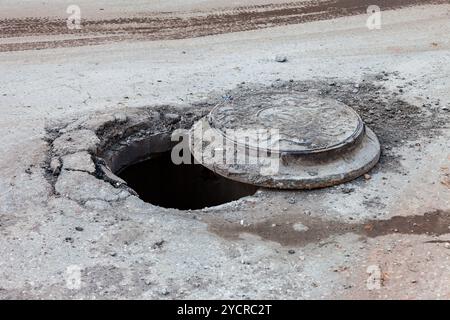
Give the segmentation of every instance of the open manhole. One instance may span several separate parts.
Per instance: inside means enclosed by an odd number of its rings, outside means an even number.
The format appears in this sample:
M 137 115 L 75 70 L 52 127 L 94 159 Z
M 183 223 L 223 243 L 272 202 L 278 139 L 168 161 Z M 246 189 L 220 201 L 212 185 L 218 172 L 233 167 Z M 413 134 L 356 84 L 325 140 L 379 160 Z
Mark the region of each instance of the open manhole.
M 103 155 L 108 171 L 112 172 L 125 182 L 129 188 L 133 189 L 143 201 L 162 207 L 179 209 L 183 210 L 198 209 L 215 206 L 236 200 L 246 196 L 253 195 L 259 187 L 229 179 L 215 173 L 202 165 L 195 163 L 187 148 L 189 163 L 175 164 L 172 157 L 172 149 L 176 143 L 171 141 L 171 133 L 158 133 L 142 139 L 130 140 L 125 143 L 120 143 Z
M 199 209 L 223 204 L 255 193 L 259 187 L 286 189 L 310 189 L 331 186 L 354 179 L 370 170 L 378 162 L 380 155 L 380 145 L 376 136 L 363 122 L 360 117 L 352 108 L 338 101 L 300 92 L 280 91 L 274 89 L 254 94 L 243 94 L 221 102 L 207 114 L 192 116 L 192 110 L 183 115 L 161 115 L 157 112 L 149 118 L 129 117 L 127 125 L 114 134 L 115 144 L 106 148 L 100 155 L 100 169 L 104 172 L 103 177 L 119 185 L 125 184 L 132 189 L 145 201 L 162 207 L 184 209 Z M 188 138 L 183 148 L 179 148 L 179 140 L 173 141 L 173 134 L 178 129 L 185 129 L 183 135 Z M 182 163 L 174 161 L 174 150 L 182 150 Z M 140 129 L 135 132 L 130 129 L 130 125 Z M 116 140 L 120 134 L 125 138 Z
M 197 161 L 219 174 L 233 180 L 264 187 L 287 189 L 310 189 L 330 186 L 349 181 L 367 172 L 378 162 L 380 155 L 380 145 L 376 136 L 363 122 L 358 114 L 350 107 L 335 100 L 299 93 L 273 90 L 264 92 L 257 95 L 251 94 L 237 96 L 217 105 L 208 115 L 195 125 L 191 132 L 192 152 Z
M 207 116 L 196 122 L 190 130 L 187 148 L 180 148 L 188 157 L 183 164 L 174 164 L 171 151 L 177 143 L 172 141 L 170 132 L 157 134 L 126 144 L 106 158 L 108 167 L 126 182 L 129 187 L 136 191 L 143 200 L 158 206 L 182 209 L 197 209 L 214 206 L 235 200 L 255 193 L 258 187 L 285 189 L 309 189 L 331 186 L 351 180 L 367 172 L 379 161 L 380 147 L 377 137 L 363 122 L 358 114 L 350 107 L 335 100 L 293 92 L 279 91 L 267 91 L 256 95 L 242 95 L 218 104 Z M 193 164 L 192 157 L 196 159 L 197 164 Z
M 201 165 L 197 164 L 174 164 L 171 159 L 171 152 L 167 151 L 159 154 L 154 154 L 148 159 L 127 167 L 119 173 L 119 176 L 126 181 L 128 186 L 138 193 L 142 200 L 155 205 L 167 208 L 175 208 L 183 210 L 192 209 L 200 209 L 215 206 L 239 199 L 246 196 L 254 194 L 257 190 L 257 186 L 242 183 L 228 179 L 215 173 Z

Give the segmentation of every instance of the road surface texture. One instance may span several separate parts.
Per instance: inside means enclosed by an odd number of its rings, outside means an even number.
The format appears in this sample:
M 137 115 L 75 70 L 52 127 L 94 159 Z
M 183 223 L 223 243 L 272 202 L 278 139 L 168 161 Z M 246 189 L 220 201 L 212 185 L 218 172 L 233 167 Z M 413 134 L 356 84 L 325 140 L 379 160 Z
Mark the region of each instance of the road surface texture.
M 450 298 L 450 6 L 443 1 L 380 1 L 382 29 L 368 30 L 366 9 L 373 1 L 245 1 L 238 6 L 222 1 L 137 1 L 132 7 L 124 1 L 78 1 L 83 18 L 80 31 L 66 29 L 66 1 L 2 1 L 0 13 L 0 136 L 0 298 L 168 299 L 181 298 L 272 298 L 277 299 Z M 57 138 L 81 130 L 77 123 L 94 123 L 111 115 L 122 122 L 121 114 L 153 110 L 166 119 L 165 113 L 208 108 L 223 97 L 278 86 L 288 90 L 317 93 L 340 100 L 355 108 L 378 136 L 383 147 L 381 161 L 369 175 L 340 186 L 310 191 L 259 191 L 254 195 L 216 207 L 187 211 L 154 207 L 92 175 L 91 168 L 63 169 L 57 177 L 49 176 L 49 159 L 59 150 L 79 147 L 67 139 L 67 145 L 58 144 Z M 95 142 L 93 131 L 83 130 Z M 275 60 L 276 55 L 287 58 L 281 63 Z

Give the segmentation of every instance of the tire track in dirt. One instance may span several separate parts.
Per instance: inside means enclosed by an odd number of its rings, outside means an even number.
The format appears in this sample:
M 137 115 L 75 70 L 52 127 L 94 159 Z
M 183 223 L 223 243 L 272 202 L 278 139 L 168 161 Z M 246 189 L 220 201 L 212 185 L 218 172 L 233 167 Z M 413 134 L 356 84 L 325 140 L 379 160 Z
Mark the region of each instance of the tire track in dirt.
M 252 30 L 276 26 L 300 23 L 366 13 L 367 7 L 373 4 L 373 0 L 327 0 L 298 3 L 292 2 L 283 4 L 250 6 L 240 7 L 229 10 L 208 12 L 165 14 L 154 14 L 150 13 L 144 17 L 135 17 L 104 20 L 82 20 L 82 30 L 70 30 L 64 19 L 43 18 L 7 19 L 0 20 L 0 52 L 94 45 L 129 40 L 164 40 L 190 38 L 218 34 Z M 448 0 L 378 0 L 377 4 L 382 10 L 395 9 L 408 6 L 428 4 L 446 4 Z M 60 39 L 62 35 L 67 35 L 68 39 Z M 25 37 L 34 37 L 33 42 Z M 57 36 L 58 40 L 51 38 Z M 14 41 L 7 40 L 12 37 Z

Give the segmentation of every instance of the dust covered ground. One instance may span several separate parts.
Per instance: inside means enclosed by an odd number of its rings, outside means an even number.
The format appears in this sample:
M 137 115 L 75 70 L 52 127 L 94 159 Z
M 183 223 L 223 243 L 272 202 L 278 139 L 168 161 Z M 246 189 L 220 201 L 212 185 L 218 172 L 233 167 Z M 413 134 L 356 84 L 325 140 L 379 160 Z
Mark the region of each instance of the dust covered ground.
M 23 5 L 15 3 L 8 6 L 0 16 L 0 52 L 5 51 L 24 50 L 79 46 L 135 40 L 149 40 L 180 39 L 242 31 L 328 19 L 344 16 L 366 13 L 369 6 L 374 4 L 369 0 L 331 0 L 327 1 L 307 0 L 292 2 L 275 1 L 275 3 L 264 0 L 248 1 L 247 5 L 232 5 L 215 1 L 198 2 L 192 1 L 180 6 L 190 10 L 176 10 L 176 5 L 163 4 L 159 1 L 138 3 L 128 8 L 122 1 L 111 2 L 79 3 L 82 28 L 67 28 L 67 18 L 71 15 L 65 10 L 69 3 L 59 0 L 55 4 L 43 2 Z M 376 5 L 386 10 L 422 4 L 432 4 L 447 3 L 447 0 L 379 0 Z M 45 16 L 36 16 L 36 11 Z M 23 10 L 14 11 L 15 6 Z M 24 16 L 27 12 L 30 16 Z
M 132 8 L 119 1 L 108 7 L 101 2 L 86 9 L 86 25 L 75 35 L 64 27 L 65 2 L 57 0 L 51 10 L 36 4 L 7 1 L 0 17 L 0 135 L 0 298 L 168 299 L 181 298 L 271 298 L 275 299 L 450 298 L 450 37 L 450 5 L 413 1 L 380 2 L 383 26 L 378 31 L 366 28 L 365 1 L 302 1 L 294 3 L 251 1 L 238 9 L 214 0 L 201 5 L 195 1 L 177 5 L 138 2 Z M 107 128 L 120 128 L 134 119 L 149 117 L 144 131 L 177 125 L 171 120 L 177 115 L 181 126 L 209 111 L 220 100 L 244 92 L 256 93 L 270 86 L 289 91 L 309 92 L 340 100 L 356 109 L 378 136 L 383 147 L 380 163 L 365 177 L 337 187 L 308 191 L 274 191 L 261 189 L 254 195 L 217 207 L 187 211 L 160 208 L 144 202 L 128 190 L 114 186 L 94 168 L 76 157 L 63 158 L 69 154 L 87 155 L 88 162 L 108 136 Z M 66 165 L 55 173 L 49 161 L 57 155 Z M 274 60 L 277 54 L 287 58 L 283 64 Z

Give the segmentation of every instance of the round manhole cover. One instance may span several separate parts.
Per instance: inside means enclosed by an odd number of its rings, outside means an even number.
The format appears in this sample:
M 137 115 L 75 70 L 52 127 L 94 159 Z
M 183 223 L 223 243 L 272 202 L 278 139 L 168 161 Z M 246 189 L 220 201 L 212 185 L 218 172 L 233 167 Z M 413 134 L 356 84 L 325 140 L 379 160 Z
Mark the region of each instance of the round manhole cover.
M 214 108 L 208 117 L 210 127 L 216 129 L 226 138 L 238 144 L 254 149 L 263 147 L 259 132 L 267 132 L 266 140 L 271 142 L 267 147 L 270 151 L 289 153 L 305 153 L 321 152 L 327 150 L 336 149 L 352 143 L 363 134 L 364 125 L 360 117 L 354 110 L 342 103 L 329 99 L 320 99 L 296 93 L 288 94 L 281 92 L 262 93 L 257 96 L 243 96 L 220 104 Z M 249 132 L 253 129 L 256 134 L 240 135 L 244 130 Z
M 380 145 L 374 133 L 366 127 L 357 113 L 350 107 L 340 102 L 316 96 L 293 92 L 274 91 L 242 95 L 221 103 L 214 108 L 207 117 L 194 126 L 191 132 L 191 150 L 196 160 L 212 170 L 231 179 L 260 186 L 289 189 L 307 189 L 330 186 L 351 180 L 367 172 L 378 162 L 380 154 Z

